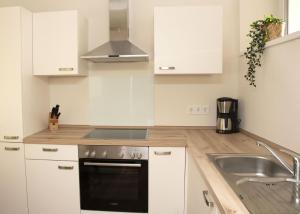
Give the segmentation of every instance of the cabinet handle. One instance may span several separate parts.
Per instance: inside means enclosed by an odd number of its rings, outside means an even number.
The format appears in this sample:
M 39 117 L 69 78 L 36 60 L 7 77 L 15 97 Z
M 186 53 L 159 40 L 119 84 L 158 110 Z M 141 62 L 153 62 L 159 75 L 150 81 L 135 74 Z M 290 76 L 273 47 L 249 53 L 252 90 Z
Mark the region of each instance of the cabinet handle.
M 172 154 L 172 152 L 171 151 L 163 152 L 159 152 L 155 151 L 154 154 L 160 156 L 167 156 Z
M 60 71 L 73 71 L 75 69 L 71 67 L 69 68 L 65 67 L 65 68 L 62 67 L 57 69 Z
M 19 151 L 20 149 L 20 147 L 5 147 L 5 150 L 8 151 Z
M 208 207 L 214 207 L 214 202 L 208 199 L 209 194 L 208 191 L 203 191 L 203 195 L 205 202 Z
M 58 166 L 58 169 L 61 170 L 73 170 L 74 168 L 74 166 Z
M 175 70 L 176 69 L 175 66 L 169 66 L 171 67 L 164 66 L 160 66 L 159 69 L 162 70 Z
M 52 148 L 43 148 L 43 150 L 42 148 L 43 152 L 58 152 L 58 149 L 56 148 L 50 149 Z
M 7 140 L 18 140 L 19 138 L 19 136 L 4 136 L 4 139 Z

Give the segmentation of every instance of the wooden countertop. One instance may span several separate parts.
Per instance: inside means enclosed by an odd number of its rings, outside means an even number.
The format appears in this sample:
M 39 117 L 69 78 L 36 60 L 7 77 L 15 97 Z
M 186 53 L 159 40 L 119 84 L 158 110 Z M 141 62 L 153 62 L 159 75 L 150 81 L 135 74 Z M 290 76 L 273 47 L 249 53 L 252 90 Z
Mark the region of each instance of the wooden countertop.
M 241 133 L 226 135 L 221 135 L 214 132 L 216 131 L 211 129 L 187 128 L 181 127 L 175 128 L 149 127 L 149 135 L 147 140 L 95 140 L 83 139 L 84 136 L 91 131 L 94 127 L 84 126 L 68 126 L 60 128 L 57 132 L 51 132 L 46 130 L 25 138 L 24 142 L 27 144 L 45 144 L 84 145 L 117 145 L 140 146 L 169 147 L 182 147 L 187 146 L 188 152 L 194 159 L 198 167 L 200 172 L 203 176 L 210 191 L 221 213 L 226 214 L 249 214 L 249 212 L 227 183 L 219 172 L 214 166 L 207 156 L 208 153 L 237 153 L 260 154 L 268 154 L 264 149 L 256 146 L 256 139 L 252 136 Z M 278 148 L 279 146 L 266 141 L 274 146 Z
M 84 139 L 84 135 L 85 136 L 96 127 L 86 126 L 62 126 L 59 130 L 55 131 L 44 130 L 40 132 L 30 136 L 24 139 L 24 144 L 50 144 L 73 145 L 116 145 L 139 146 L 167 147 L 185 147 L 187 144 L 187 139 L 184 130 L 171 129 L 149 128 L 148 131 L 148 135 L 147 139 L 143 140 L 112 140 L 90 139 Z M 138 128 L 136 127 L 125 127 L 128 128 Z M 118 127 L 112 127 L 115 128 L 120 128 Z M 103 128 L 108 128 L 107 126 Z
M 228 214 L 248 214 L 248 211 L 240 200 L 231 188 L 226 182 L 222 176 L 219 172 L 214 166 L 207 156 L 208 153 L 249 153 L 253 154 L 264 153 L 264 149 L 259 149 L 255 144 L 255 140 L 241 133 L 226 135 L 221 135 L 217 134 L 214 130 L 187 130 L 188 144 L 188 152 L 194 159 L 209 188 L 210 193 L 212 194 L 215 201 L 221 213 Z
M 185 130 L 187 138 L 187 145 L 188 153 L 193 157 L 196 162 L 200 172 L 203 176 L 216 203 L 222 214 L 249 214 L 249 212 L 235 193 L 212 163 L 208 158 L 207 154 L 212 153 L 233 153 L 258 154 L 265 155 L 263 154 L 271 155 L 268 151 L 261 147 L 256 146 L 256 140 L 262 141 L 268 144 L 277 151 L 283 147 L 280 146 L 260 137 L 254 135 L 245 131 L 236 134 L 224 135 L 217 134 L 214 130 Z M 291 159 L 285 154 L 278 152 L 287 162 L 291 164 Z

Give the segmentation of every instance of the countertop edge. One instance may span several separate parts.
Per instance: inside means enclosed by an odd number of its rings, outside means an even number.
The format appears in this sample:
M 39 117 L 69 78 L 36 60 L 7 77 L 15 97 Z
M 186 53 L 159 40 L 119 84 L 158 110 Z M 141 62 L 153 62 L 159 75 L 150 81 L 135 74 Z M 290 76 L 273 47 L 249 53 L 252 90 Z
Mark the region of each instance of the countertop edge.
M 166 141 L 165 143 L 164 140 L 148 140 L 150 141 L 144 140 L 146 141 L 140 140 L 93 140 L 75 139 L 71 140 L 61 139 L 26 139 L 28 140 L 24 140 L 24 144 L 43 144 L 64 145 L 86 145 L 113 146 L 137 146 L 144 147 L 142 146 L 155 147 L 184 147 L 188 146 L 186 140 L 172 140 L 172 142 L 167 142 L 171 140 Z
M 199 172 L 203 178 L 205 183 L 208 187 L 211 194 L 221 214 L 236 214 L 240 213 L 243 214 L 251 214 L 244 205 L 236 195 L 232 189 L 223 177 L 217 170 L 208 158 L 203 157 L 198 157 L 194 154 L 191 148 L 187 147 L 187 150 L 192 157 L 195 162 Z M 218 196 L 220 190 L 217 189 L 220 188 L 226 191 L 222 191 L 222 197 Z M 217 182 L 213 182 L 216 181 L 219 183 L 217 188 L 216 186 Z M 226 198 L 226 201 L 222 200 L 222 198 Z M 199 158 L 202 160 L 199 162 Z M 214 181 L 211 181 L 213 177 Z M 227 205 L 229 201 L 230 205 Z M 211 173 L 211 175 L 207 174 Z M 223 196 L 226 195 L 226 197 Z
M 46 129 L 43 130 L 24 138 L 24 144 L 47 144 L 70 145 L 114 145 L 137 146 L 166 147 L 187 147 L 187 140 L 186 136 L 184 132 L 185 129 L 192 129 L 192 127 L 185 128 L 183 127 L 158 127 L 124 126 L 100 126 L 70 125 L 62 125 L 59 130 L 55 131 L 50 131 Z M 91 131 L 96 128 L 122 128 L 126 129 L 137 128 L 147 128 L 149 133 L 147 139 L 85 139 L 84 137 Z M 210 129 L 213 127 L 195 127 L 195 129 Z

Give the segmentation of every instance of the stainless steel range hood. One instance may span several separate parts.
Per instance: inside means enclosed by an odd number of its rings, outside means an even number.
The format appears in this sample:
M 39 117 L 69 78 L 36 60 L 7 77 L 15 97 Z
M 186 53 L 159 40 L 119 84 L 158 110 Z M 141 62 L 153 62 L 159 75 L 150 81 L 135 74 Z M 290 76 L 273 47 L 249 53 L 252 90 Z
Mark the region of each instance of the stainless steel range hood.
M 143 51 L 129 41 L 129 4 L 128 0 L 109 0 L 110 2 L 109 20 L 110 24 L 110 41 L 106 43 L 86 54 L 80 57 L 83 59 L 86 59 L 96 63 L 111 62 L 135 62 L 148 61 L 149 56 Z

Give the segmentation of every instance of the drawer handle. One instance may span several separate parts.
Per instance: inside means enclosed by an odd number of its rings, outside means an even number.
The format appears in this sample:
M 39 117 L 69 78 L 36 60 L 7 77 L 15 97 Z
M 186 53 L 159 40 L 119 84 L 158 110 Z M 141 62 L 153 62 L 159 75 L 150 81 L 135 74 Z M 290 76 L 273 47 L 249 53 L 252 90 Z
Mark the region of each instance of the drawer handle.
M 173 66 L 168 67 L 166 66 L 160 66 L 159 69 L 162 70 L 174 70 L 177 69 Z
M 60 71 L 73 71 L 74 69 L 75 68 L 70 68 L 72 67 L 68 68 L 67 67 L 65 68 L 62 67 L 57 69 Z
M 208 207 L 214 207 L 214 202 L 208 199 L 209 195 L 208 191 L 203 191 L 203 195 L 205 202 Z
M 5 147 L 5 150 L 8 151 L 19 151 L 20 149 L 20 147 Z
M 74 166 L 58 166 L 58 169 L 61 170 L 73 170 L 74 168 Z
M 172 154 L 172 152 L 171 151 L 163 152 L 159 152 L 155 151 L 154 154 L 160 156 L 167 156 Z
M 58 152 L 58 149 L 56 148 L 50 149 L 52 148 L 43 148 L 43 150 L 42 148 L 43 152 Z
M 4 139 L 7 140 L 18 140 L 19 138 L 19 136 L 4 136 Z

